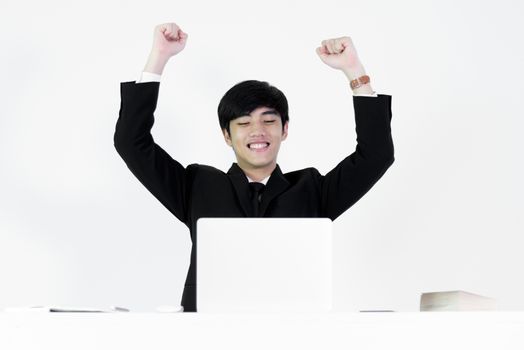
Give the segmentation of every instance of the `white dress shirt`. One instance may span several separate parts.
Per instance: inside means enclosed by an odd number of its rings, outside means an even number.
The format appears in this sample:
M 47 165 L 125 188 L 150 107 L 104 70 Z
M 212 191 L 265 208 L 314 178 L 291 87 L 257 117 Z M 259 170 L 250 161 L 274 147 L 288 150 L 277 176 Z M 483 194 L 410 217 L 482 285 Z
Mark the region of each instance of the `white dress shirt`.
M 267 177 L 260 181 L 257 182 L 259 182 L 265 185 L 266 185 L 268 180 L 270 176 Z M 248 182 L 256 182 L 248 176 L 246 174 L 246 176 L 248 180 Z

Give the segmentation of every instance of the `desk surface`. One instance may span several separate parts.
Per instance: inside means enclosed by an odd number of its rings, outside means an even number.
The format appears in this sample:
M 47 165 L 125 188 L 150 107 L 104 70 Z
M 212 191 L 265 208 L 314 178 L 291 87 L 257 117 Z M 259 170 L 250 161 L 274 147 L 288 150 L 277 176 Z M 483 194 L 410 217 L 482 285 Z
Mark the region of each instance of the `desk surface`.
M 382 313 L 288 313 L 226 314 L 182 313 L 167 314 L 155 313 L 0 313 L 0 349 L 161 349 L 326 349 L 454 349 L 524 349 L 524 312 L 404 312 Z

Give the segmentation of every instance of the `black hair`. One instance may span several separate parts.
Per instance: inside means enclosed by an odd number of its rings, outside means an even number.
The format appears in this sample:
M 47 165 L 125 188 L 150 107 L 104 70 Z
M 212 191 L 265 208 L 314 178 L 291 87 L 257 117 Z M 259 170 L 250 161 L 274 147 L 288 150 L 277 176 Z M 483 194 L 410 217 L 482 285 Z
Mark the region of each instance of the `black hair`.
M 236 84 L 225 93 L 220 102 L 218 108 L 218 116 L 221 129 L 225 129 L 230 133 L 229 125 L 231 121 L 239 117 L 249 114 L 257 108 L 262 107 L 274 108 L 280 115 L 282 122 L 282 128 L 289 119 L 288 112 L 288 104 L 285 95 L 277 88 L 264 81 L 252 80 L 247 80 Z

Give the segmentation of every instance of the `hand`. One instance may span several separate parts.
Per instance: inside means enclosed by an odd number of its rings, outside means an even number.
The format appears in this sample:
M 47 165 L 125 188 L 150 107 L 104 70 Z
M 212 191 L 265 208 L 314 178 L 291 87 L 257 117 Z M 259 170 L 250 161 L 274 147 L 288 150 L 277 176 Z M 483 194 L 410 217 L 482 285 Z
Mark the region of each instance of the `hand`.
M 345 36 L 343 37 L 324 40 L 321 42 L 321 46 L 316 48 L 316 52 L 324 63 L 333 68 L 341 70 L 345 72 L 355 72 L 361 69 L 362 65 L 355 48 L 350 37 Z
M 187 40 L 188 34 L 182 31 L 177 24 L 173 23 L 165 23 L 156 26 L 154 30 L 154 37 L 152 51 L 151 49 L 152 54 L 159 55 L 168 58 L 177 54 L 184 49 Z

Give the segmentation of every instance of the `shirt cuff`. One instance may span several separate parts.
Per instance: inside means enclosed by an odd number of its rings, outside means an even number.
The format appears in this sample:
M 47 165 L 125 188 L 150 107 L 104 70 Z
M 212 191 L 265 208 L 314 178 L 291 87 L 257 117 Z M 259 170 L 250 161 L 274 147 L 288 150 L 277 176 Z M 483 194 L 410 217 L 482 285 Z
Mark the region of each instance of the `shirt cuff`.
M 355 94 L 352 96 L 358 96 L 373 97 L 378 97 L 376 92 L 374 90 L 373 94 Z
M 155 82 L 160 82 L 161 78 L 161 75 L 154 73 L 143 71 L 138 79 L 137 81 L 136 79 L 136 83 Z

